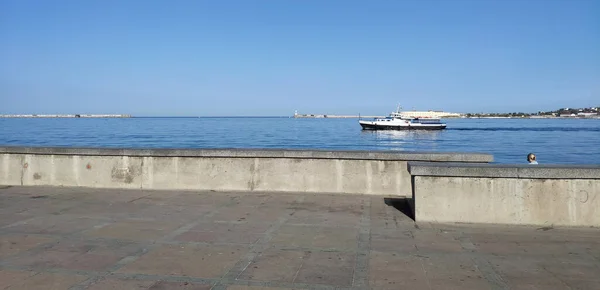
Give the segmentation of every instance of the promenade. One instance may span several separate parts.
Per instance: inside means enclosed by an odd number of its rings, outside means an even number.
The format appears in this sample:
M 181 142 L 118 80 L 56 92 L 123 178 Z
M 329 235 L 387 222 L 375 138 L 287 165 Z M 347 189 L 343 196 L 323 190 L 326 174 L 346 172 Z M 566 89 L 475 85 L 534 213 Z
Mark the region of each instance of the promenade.
M 0 289 L 218 289 L 241 290 L 312 289 L 600 289 L 600 230 L 596 228 L 571 228 L 415 223 L 407 214 L 405 202 L 381 196 L 237 192 L 160 191 L 55 187 L 0 187 Z

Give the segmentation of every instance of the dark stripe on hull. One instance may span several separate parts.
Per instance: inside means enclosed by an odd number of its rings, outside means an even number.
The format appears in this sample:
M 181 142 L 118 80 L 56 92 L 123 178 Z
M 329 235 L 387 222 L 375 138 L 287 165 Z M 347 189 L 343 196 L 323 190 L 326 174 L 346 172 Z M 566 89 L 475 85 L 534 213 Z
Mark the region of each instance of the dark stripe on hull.
M 359 124 L 361 125 L 363 130 L 442 130 L 446 128 L 446 125 L 440 126 L 389 126 L 379 125 L 363 124 Z

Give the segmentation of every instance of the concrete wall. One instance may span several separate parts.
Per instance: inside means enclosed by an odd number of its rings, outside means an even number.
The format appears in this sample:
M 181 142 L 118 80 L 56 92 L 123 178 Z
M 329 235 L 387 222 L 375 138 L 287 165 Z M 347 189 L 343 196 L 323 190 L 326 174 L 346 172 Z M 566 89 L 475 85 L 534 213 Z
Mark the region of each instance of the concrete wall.
M 159 189 L 264 191 L 322 192 L 331 193 L 348 193 L 411 196 L 411 180 L 407 168 L 407 161 L 464 162 L 486 163 L 494 160 L 489 154 L 396 152 L 295 150 L 250 150 L 246 149 L 178 150 L 159 149 L 155 150 L 110 149 L 0 147 L 0 185 L 37 185 Z
M 409 170 L 413 176 L 413 207 L 416 221 L 433 222 L 493 223 L 500 224 L 586 226 L 600 226 L 600 166 L 501 165 L 482 164 L 474 165 L 443 163 L 409 163 Z

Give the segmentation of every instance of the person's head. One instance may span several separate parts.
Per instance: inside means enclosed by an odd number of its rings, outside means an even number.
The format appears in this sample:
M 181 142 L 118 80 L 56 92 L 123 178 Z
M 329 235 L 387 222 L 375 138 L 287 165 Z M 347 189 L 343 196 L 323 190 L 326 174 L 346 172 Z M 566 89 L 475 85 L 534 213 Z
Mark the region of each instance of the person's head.
M 527 161 L 530 162 L 536 161 L 536 157 L 535 154 L 531 153 L 530 152 L 527 156 Z

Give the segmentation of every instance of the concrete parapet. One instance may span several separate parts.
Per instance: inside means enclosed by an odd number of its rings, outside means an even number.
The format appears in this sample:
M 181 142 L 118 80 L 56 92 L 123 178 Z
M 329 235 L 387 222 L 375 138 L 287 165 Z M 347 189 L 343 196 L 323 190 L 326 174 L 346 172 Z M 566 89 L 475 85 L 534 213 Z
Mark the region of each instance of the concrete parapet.
M 199 190 L 275 191 L 329 193 L 347 193 L 407 196 L 411 195 L 411 182 L 407 167 L 407 161 L 462 162 L 490 162 L 494 159 L 488 154 L 399 152 L 300 150 L 209 149 L 105 149 L 71 148 L 5 147 L 0 147 L 0 184 L 15 185 L 83 186 L 88 187 Z
M 454 163 L 409 162 L 409 170 L 412 175 L 427 176 L 466 177 L 526 178 L 535 179 L 600 179 L 600 165 L 534 165 L 524 164 L 518 165 L 496 164 L 476 164 Z
M 219 157 L 294 158 L 329 159 L 372 160 L 428 161 L 441 162 L 467 162 L 486 163 L 494 161 L 491 154 L 473 153 L 412 152 L 392 151 L 349 151 L 283 149 L 139 149 L 105 148 L 81 148 L 59 147 L 0 147 L 0 154 L 4 153 L 15 154 L 52 155 L 109 156 L 154 157 Z
M 413 208 L 416 221 L 444 222 L 549 225 L 582 226 L 600 226 L 600 215 L 597 211 L 600 207 L 600 166 L 596 165 L 506 165 L 408 162 L 408 169 L 412 176 L 413 190 Z

